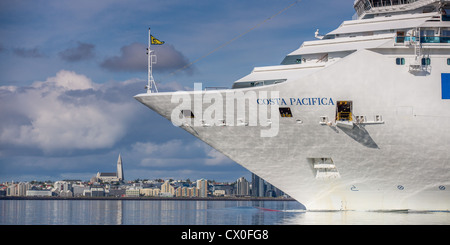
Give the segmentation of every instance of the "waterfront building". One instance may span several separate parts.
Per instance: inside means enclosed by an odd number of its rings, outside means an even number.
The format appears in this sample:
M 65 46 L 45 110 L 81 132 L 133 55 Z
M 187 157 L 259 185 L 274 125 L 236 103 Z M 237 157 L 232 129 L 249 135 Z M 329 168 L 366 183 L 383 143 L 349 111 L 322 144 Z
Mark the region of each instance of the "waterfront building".
M 91 195 L 91 190 L 89 189 L 84 189 L 83 192 L 83 196 L 90 197 Z
M 286 195 L 286 194 L 279 189 L 269 183 L 266 183 L 266 192 L 265 196 L 268 197 L 280 197 Z
M 213 195 L 216 196 L 225 196 L 226 192 L 225 194 L 225 190 L 214 190 Z
M 30 190 L 30 185 L 28 183 L 20 182 L 17 186 L 17 196 L 26 196 L 26 192 L 29 188 Z
M 208 181 L 204 179 L 199 179 L 201 180 L 197 180 L 197 188 L 199 191 L 199 197 L 207 197 L 208 189 Z
M 161 195 L 166 196 L 174 196 L 175 194 L 175 190 L 173 186 L 168 182 L 170 181 L 165 181 L 164 184 L 161 185 Z
M 155 196 L 159 196 L 161 192 L 162 191 L 158 188 L 153 188 L 152 191 L 153 191 L 152 195 Z
M 264 197 L 265 195 L 265 184 L 263 179 L 256 175 L 257 174 L 252 173 L 252 182 L 251 195 L 255 197 Z
M 94 187 L 96 188 L 91 188 L 91 196 L 94 197 L 101 197 L 105 196 L 105 192 L 104 188 L 98 187 Z
M 180 187 L 175 190 L 177 198 L 178 197 L 195 197 L 199 196 L 199 194 L 200 190 L 198 188 L 194 187 L 190 187 L 182 186 L 184 187 Z
M 143 196 L 152 196 L 153 192 L 154 191 L 150 188 L 143 188 L 139 190 L 139 194 Z
M 47 196 L 52 196 L 52 191 L 50 190 L 27 190 L 26 192 L 26 196 L 42 197 Z
M 7 188 L 6 195 L 9 196 L 15 196 L 17 195 L 16 191 L 17 187 L 16 184 L 11 184 L 13 185 L 9 185 Z
M 162 191 L 158 188 L 142 188 L 144 189 L 140 189 L 140 195 L 147 196 L 159 196 L 159 193 Z
M 176 197 L 180 197 L 184 196 L 185 198 L 186 194 L 186 187 L 180 187 L 176 189 L 175 192 Z
M 199 195 L 199 190 L 197 188 L 193 187 L 192 187 L 190 188 L 189 189 L 190 195 L 193 197 L 198 197 Z
M 126 192 L 126 196 L 129 197 L 139 197 L 140 195 L 140 190 L 142 189 L 127 189 Z
M 242 177 L 238 179 L 236 185 L 237 190 L 236 193 L 237 196 L 248 196 L 249 194 L 249 182 L 243 177 Z
M 73 197 L 73 195 L 72 191 L 68 190 L 63 190 L 65 191 L 61 191 L 59 194 L 60 197 Z
M 67 181 L 55 181 L 53 187 L 54 185 L 54 192 L 59 193 L 70 191 L 72 194 L 72 183 Z
M 126 195 L 126 190 L 124 189 L 116 188 L 112 188 L 114 189 L 109 189 L 109 191 L 108 196 L 115 197 L 122 197 Z
M 213 193 L 217 193 L 213 195 L 217 195 L 230 196 L 236 193 L 234 185 L 226 184 L 225 183 L 219 184 L 215 183 L 213 186 Z
M 84 196 L 84 192 L 85 190 L 89 190 L 89 187 L 82 185 L 73 185 L 72 188 L 73 196 L 75 197 Z

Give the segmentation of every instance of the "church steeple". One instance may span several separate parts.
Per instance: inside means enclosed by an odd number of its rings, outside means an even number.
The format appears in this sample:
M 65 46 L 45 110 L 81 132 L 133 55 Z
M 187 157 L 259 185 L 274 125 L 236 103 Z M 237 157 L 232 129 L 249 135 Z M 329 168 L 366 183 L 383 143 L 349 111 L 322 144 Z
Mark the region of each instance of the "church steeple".
M 118 177 L 119 181 L 123 181 L 124 179 L 123 168 L 122 163 L 122 159 L 120 153 L 118 158 L 117 165 L 117 179 Z

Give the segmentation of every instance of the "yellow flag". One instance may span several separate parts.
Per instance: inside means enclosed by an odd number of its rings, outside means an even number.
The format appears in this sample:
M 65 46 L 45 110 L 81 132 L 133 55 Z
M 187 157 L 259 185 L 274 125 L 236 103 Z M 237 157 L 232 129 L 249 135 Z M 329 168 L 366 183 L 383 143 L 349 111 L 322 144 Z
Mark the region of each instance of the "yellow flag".
M 157 39 L 151 35 L 151 44 L 154 45 L 160 45 L 164 44 L 164 41 L 161 41 Z

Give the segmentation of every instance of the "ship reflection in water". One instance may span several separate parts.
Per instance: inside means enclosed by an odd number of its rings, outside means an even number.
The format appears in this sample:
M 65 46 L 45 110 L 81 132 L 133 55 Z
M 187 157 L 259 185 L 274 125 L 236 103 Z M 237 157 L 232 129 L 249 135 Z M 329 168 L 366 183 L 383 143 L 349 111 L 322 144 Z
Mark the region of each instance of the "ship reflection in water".
M 136 200 L 6 200 L 0 200 L 0 225 L 441 225 L 450 224 L 450 212 L 409 212 L 405 211 L 387 212 L 341 211 L 319 212 L 305 211 L 303 205 L 294 201 L 206 201 L 154 200 L 148 201 Z

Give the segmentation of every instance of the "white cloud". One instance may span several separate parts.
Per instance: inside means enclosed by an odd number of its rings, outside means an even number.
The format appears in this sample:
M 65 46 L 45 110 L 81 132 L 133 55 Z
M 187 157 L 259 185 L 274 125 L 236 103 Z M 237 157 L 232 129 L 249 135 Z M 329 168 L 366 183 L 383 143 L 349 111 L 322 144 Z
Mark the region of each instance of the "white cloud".
M 8 104 L 8 108 L 0 111 L 1 115 L 9 118 L 0 122 L 0 136 L 2 144 L 10 144 L 41 149 L 46 152 L 61 150 L 99 149 L 112 146 L 125 135 L 126 127 L 126 119 L 133 114 L 135 105 L 128 103 L 119 103 L 106 99 L 102 95 L 106 86 L 94 83 L 87 77 L 71 71 L 62 70 L 52 77 L 43 82 L 35 82 L 29 87 L 20 88 L 14 87 L 0 87 L 0 99 L 4 105 Z

